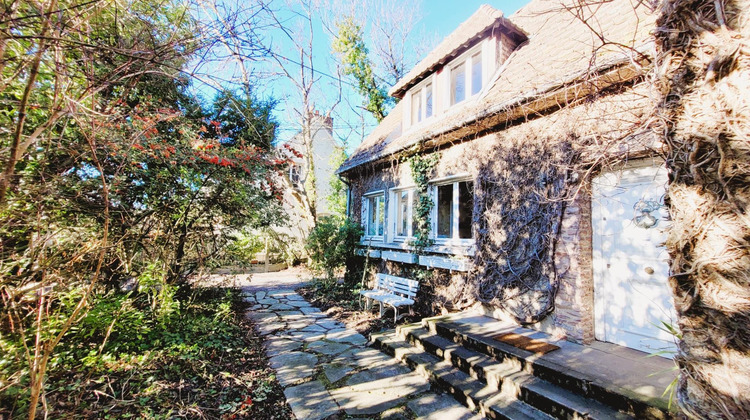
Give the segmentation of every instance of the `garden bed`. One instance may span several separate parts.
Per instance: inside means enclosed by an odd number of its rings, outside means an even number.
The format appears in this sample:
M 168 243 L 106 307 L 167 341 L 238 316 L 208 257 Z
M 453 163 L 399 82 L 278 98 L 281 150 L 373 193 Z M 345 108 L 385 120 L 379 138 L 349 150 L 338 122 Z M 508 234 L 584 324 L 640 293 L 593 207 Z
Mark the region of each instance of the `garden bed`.
M 88 316 L 81 323 L 76 335 L 67 341 L 72 344 L 61 348 L 49 372 L 46 390 L 46 408 L 48 418 L 154 418 L 271 419 L 293 419 L 282 390 L 267 362 L 262 343 L 244 314 L 247 307 L 237 290 L 215 289 L 194 290 L 176 294 L 171 314 L 156 314 L 137 297 L 111 295 L 99 298 Z M 23 384 L 4 390 L 0 400 L 0 418 L 13 418 L 24 415 L 28 402 L 27 391 Z M 110 325 L 116 325 L 103 346 L 100 333 Z M 119 319 L 110 315 L 119 312 Z

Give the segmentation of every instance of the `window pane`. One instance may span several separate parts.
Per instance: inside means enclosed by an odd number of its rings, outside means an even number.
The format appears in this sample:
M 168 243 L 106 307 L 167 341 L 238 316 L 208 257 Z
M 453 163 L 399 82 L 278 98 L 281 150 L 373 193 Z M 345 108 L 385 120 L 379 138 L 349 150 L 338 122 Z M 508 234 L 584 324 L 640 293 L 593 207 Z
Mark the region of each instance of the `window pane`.
M 422 117 L 421 91 L 421 90 L 412 94 L 412 124 L 416 123 L 421 121 Z
M 412 195 L 412 236 L 415 236 L 418 230 L 418 226 L 419 214 L 418 216 L 417 211 L 419 200 L 419 193 L 415 190 Z
M 376 226 L 377 218 L 377 207 L 375 204 L 375 197 L 370 197 L 367 202 L 368 204 L 368 216 L 367 231 L 367 235 L 373 236 L 376 235 L 377 230 Z
M 377 236 L 382 236 L 384 233 L 384 229 L 385 207 L 385 203 L 384 196 L 377 196 L 376 199 L 378 211 L 377 228 Z
M 471 94 L 473 95 L 478 94 L 482 87 L 482 67 L 481 54 L 477 54 L 472 57 L 471 62 L 471 73 L 472 81 Z
M 432 84 L 427 84 L 425 88 L 425 117 L 428 118 L 432 115 L 433 109 L 433 93 Z
M 466 239 L 472 237 L 472 223 L 473 201 L 473 182 L 458 182 L 459 196 L 458 222 L 459 238 Z
M 461 65 L 456 67 L 451 70 L 451 104 L 455 104 L 464 100 L 465 96 L 465 83 L 466 81 L 465 66 Z
M 400 236 L 408 236 L 408 212 L 409 208 L 408 191 L 403 191 L 398 193 L 397 212 L 397 230 L 396 234 Z
M 451 237 L 452 227 L 452 213 L 453 191 L 453 184 L 446 185 L 442 185 L 438 187 L 437 219 L 437 236 L 441 238 L 447 238 Z
M 300 180 L 300 173 L 299 168 L 300 167 L 293 163 L 290 165 L 289 172 L 289 176 L 292 183 L 296 187 Z

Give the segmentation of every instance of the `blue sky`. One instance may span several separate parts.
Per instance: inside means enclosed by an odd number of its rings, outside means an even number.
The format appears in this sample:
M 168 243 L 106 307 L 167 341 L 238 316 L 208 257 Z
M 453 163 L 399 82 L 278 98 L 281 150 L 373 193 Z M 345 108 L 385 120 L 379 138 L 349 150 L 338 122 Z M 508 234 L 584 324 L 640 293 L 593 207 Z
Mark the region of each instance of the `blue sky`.
M 348 151 L 353 150 L 378 123 L 366 113 L 364 119 L 360 107 L 363 99 L 352 87 L 353 80 L 345 78 L 341 88 L 342 101 L 337 101 L 340 86 L 333 75 L 337 75 L 337 62 L 331 51 L 331 33 L 326 31 L 322 22 L 331 16 L 334 11 L 324 9 L 315 12 L 314 19 L 313 52 L 317 81 L 311 97 L 316 109 L 323 113 L 331 112 L 334 119 L 334 135 L 347 146 Z M 530 0 L 425 0 L 412 2 L 404 0 L 409 5 L 419 9 L 417 14 L 421 17 L 414 25 L 412 42 L 422 44 L 423 55 L 429 50 L 423 46 L 435 46 L 478 9 L 483 4 L 488 4 L 509 16 Z M 251 63 L 251 67 L 261 75 L 257 82 L 256 94 L 265 98 L 273 98 L 279 101 L 275 115 L 281 126 L 277 135 L 282 142 L 294 135 L 299 129 L 296 113 L 300 103 L 298 92 L 293 83 L 284 77 L 266 77 L 264 73 L 273 68 L 273 64 Z M 272 42 L 274 52 L 289 58 L 297 58 L 298 54 L 294 49 L 288 33 L 276 30 L 267 32 L 267 40 Z M 291 29 L 290 34 L 297 39 L 305 40 L 306 32 L 299 26 L 299 17 L 295 15 L 293 10 L 287 8 L 285 0 L 280 0 L 276 3 L 280 17 Z M 372 28 L 370 23 L 365 22 L 365 37 L 372 54 L 373 48 L 369 38 Z M 210 72 L 226 74 L 231 71 L 232 66 L 220 66 Z M 213 90 L 197 87 L 206 96 L 211 96 Z M 288 63 L 289 72 L 298 71 L 298 66 Z M 422 58 L 414 54 L 410 61 L 415 62 Z M 417 45 L 413 45 L 408 51 L 418 51 Z M 375 7 L 383 5 L 376 0 Z M 354 3 L 358 8 L 361 4 Z
M 442 38 L 446 36 L 462 22 L 468 18 L 473 13 L 483 4 L 487 4 L 503 12 L 505 16 L 509 16 L 523 6 L 528 3 L 528 0 L 431 0 L 424 3 L 422 9 L 423 17 L 422 24 L 429 28 L 434 28 Z

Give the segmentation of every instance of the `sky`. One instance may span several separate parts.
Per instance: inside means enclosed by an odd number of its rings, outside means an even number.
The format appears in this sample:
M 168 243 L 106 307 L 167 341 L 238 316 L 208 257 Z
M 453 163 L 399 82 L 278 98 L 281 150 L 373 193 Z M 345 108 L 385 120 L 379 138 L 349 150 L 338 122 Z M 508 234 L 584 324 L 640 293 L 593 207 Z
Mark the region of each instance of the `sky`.
M 378 123 L 361 109 L 363 98 L 355 91 L 353 79 L 345 77 L 339 86 L 337 76 L 337 61 L 331 51 L 332 35 L 322 22 L 329 21 L 339 6 L 329 6 L 343 0 L 317 0 L 329 5 L 315 11 L 313 18 L 313 46 L 314 66 L 317 80 L 311 97 L 316 109 L 323 113 L 330 113 L 334 120 L 334 136 L 351 152 Z M 406 49 L 413 55 L 408 62 L 416 63 L 435 46 L 475 12 L 484 3 L 503 11 L 505 16 L 509 16 L 530 0 L 424 0 L 420 1 L 398 0 L 371 0 L 371 7 L 376 8 L 397 1 L 414 7 L 420 19 L 416 21 L 410 42 L 415 44 Z M 284 77 L 272 77 L 269 73 L 278 73 L 277 64 L 271 63 L 245 63 L 257 76 L 255 95 L 278 101 L 274 115 L 279 122 L 278 138 L 281 143 L 299 131 L 299 94 L 293 82 Z M 275 54 L 298 62 L 299 55 L 290 39 L 306 41 L 308 36 L 290 0 L 276 0 L 276 4 L 279 17 L 289 29 L 285 32 L 271 29 L 267 30 L 265 41 L 270 43 Z M 233 66 L 224 64 L 206 70 L 210 73 L 223 74 L 238 70 Z M 373 26 L 364 20 L 365 39 L 372 54 L 371 31 Z M 285 66 L 290 73 L 296 76 L 299 72 L 298 64 L 285 61 Z M 212 95 L 212 90 L 199 85 L 197 89 L 207 97 Z M 373 14 L 363 10 L 355 10 L 356 14 L 361 14 L 371 19 Z M 354 2 L 356 8 L 361 7 L 362 2 Z

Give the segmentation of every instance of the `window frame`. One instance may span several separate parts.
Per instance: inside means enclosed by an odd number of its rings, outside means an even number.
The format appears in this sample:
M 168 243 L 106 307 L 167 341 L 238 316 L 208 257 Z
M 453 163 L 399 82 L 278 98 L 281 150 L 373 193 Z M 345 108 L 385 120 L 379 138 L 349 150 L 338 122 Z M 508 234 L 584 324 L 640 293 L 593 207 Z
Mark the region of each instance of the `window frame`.
M 361 221 L 361 225 L 363 228 L 363 239 L 367 240 L 384 241 L 387 233 L 388 211 L 386 199 L 386 195 L 384 190 L 378 190 L 363 194 L 362 198 Z M 378 226 L 375 226 L 375 234 L 373 235 L 368 234 L 370 226 L 370 209 L 374 202 L 376 204 L 379 197 L 383 200 L 383 215 L 382 230 L 383 234 L 379 235 L 376 233 L 379 231 Z M 379 218 L 376 213 L 376 220 Z
M 406 242 L 414 237 L 414 200 L 416 193 L 416 186 L 410 185 L 408 186 L 401 186 L 390 189 L 389 193 L 390 197 L 388 213 L 389 219 L 391 220 L 389 232 L 393 242 Z M 407 192 L 407 235 L 400 235 L 398 227 L 400 210 L 399 206 L 400 202 L 399 200 L 400 196 L 403 192 Z
M 487 75 L 485 75 L 485 63 L 483 42 L 481 42 L 465 52 L 450 62 L 447 68 L 448 73 L 447 82 L 448 91 L 447 98 L 448 109 L 466 103 L 472 99 L 479 96 L 484 89 L 487 81 Z M 463 67 L 464 77 L 464 96 L 462 100 L 454 103 L 454 87 L 453 72 L 460 67 Z M 471 93 L 474 89 L 473 82 L 473 66 L 472 59 L 478 55 L 479 57 L 479 66 L 481 74 L 481 86 L 475 93 Z
M 460 210 L 460 195 L 459 184 L 463 182 L 472 182 L 472 204 L 475 198 L 475 180 L 469 175 L 463 174 L 444 178 L 432 180 L 430 183 L 430 192 L 433 203 L 433 207 L 430 215 L 431 221 L 431 230 L 430 237 L 437 245 L 449 245 L 466 246 L 474 244 L 475 240 L 475 231 L 473 223 L 473 208 L 471 218 L 471 238 L 459 238 L 459 232 Z M 451 235 L 448 237 L 438 237 L 438 194 L 439 186 L 452 185 L 451 218 Z
M 434 117 L 436 113 L 435 101 L 436 97 L 436 84 L 434 80 L 434 75 L 430 75 L 412 88 L 410 89 L 409 94 L 410 96 L 409 111 L 410 126 L 414 126 L 422 124 Z M 428 88 L 432 91 L 431 100 L 431 111 L 430 115 L 427 115 L 427 97 Z M 419 97 L 419 108 L 418 117 L 415 119 L 415 97 Z
M 291 182 L 293 188 L 300 189 L 303 187 L 304 181 L 302 174 L 302 167 L 299 163 L 292 161 L 289 166 L 288 175 Z

